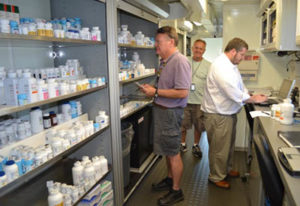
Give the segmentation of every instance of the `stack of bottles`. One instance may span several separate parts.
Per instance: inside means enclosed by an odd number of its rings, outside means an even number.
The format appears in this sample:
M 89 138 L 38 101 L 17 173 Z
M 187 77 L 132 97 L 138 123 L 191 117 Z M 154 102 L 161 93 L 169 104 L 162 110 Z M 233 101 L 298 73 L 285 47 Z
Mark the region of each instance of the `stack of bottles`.
M 22 175 L 46 162 L 61 153 L 83 140 L 95 133 L 94 132 L 93 121 L 77 121 L 72 124 L 69 128 L 58 130 L 51 130 L 46 133 L 46 144 L 34 148 L 26 145 L 22 145 L 12 148 L 8 157 L 4 157 L 0 156 L 0 187 L 12 181 Z M 98 175 L 104 173 L 102 172 L 107 170 L 105 168 L 101 173 L 97 173 Z M 95 156 L 94 161 L 98 160 Z M 4 180 L 1 182 L 2 179 L 6 179 Z M 11 171 L 13 167 L 13 172 Z M 14 169 L 17 168 L 17 170 Z
M 12 106 L 19 106 L 34 102 L 41 101 L 63 95 L 96 87 L 105 85 L 105 77 L 100 77 L 92 78 L 88 79 L 83 77 L 82 73 L 79 68 L 80 68 L 78 60 L 67 60 L 66 66 L 60 66 L 59 68 L 39 69 L 35 70 L 36 72 L 32 74 L 30 69 L 25 69 L 23 70 L 19 69 L 15 71 L 10 70 L 7 72 L 4 67 L 0 67 L 0 104 L 3 105 L 4 104 Z
M 108 172 L 108 166 L 107 159 L 103 156 L 94 156 L 91 161 L 88 156 L 83 156 L 81 161 L 76 161 L 72 169 L 73 185 L 68 185 L 56 182 L 50 181 L 47 182 L 48 192 L 49 190 L 48 203 L 49 206 L 62 205 L 72 205 L 87 191 L 105 174 Z M 104 182 L 100 186 L 104 192 L 111 191 L 111 183 Z
M 152 38 L 146 36 L 140 31 L 139 30 L 135 36 L 131 35 L 133 34 L 128 30 L 128 25 L 121 25 L 121 30 L 119 27 L 118 36 L 118 43 L 125 44 L 129 44 L 143 46 L 154 46 L 154 44 L 155 42 L 153 37 L 150 37 Z
M 101 31 L 98 26 L 94 26 L 90 32 L 88 27 L 82 27 L 81 23 L 81 19 L 77 17 L 73 18 L 66 18 L 56 19 L 49 21 L 39 18 L 20 18 L 18 6 L 5 4 L 0 3 L 0 33 L 5 33 L 18 34 L 40 36 L 63 38 L 79 39 L 88 40 L 101 41 Z
M 128 60 L 127 57 L 127 52 L 126 48 L 122 48 L 122 49 L 118 51 L 120 73 L 119 74 L 119 79 L 120 81 L 138 77 L 141 76 L 153 73 L 154 74 L 155 73 L 155 69 L 145 69 L 145 68 L 144 64 L 142 64 L 139 58 L 139 54 L 137 52 L 133 52 L 132 59 L 133 60 Z
M 277 104 L 273 104 L 271 107 L 271 118 L 272 118 L 278 121 L 282 124 L 289 125 L 293 124 L 294 120 L 293 113 L 294 115 L 294 106 L 290 98 L 285 98 L 287 99 L 284 99 L 283 103 Z

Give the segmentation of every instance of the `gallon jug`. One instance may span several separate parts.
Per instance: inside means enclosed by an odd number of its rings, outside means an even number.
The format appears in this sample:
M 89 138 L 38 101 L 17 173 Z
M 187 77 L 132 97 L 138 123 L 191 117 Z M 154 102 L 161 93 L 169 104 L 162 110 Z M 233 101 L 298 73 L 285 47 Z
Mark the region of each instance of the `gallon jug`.
M 280 123 L 283 124 L 289 125 L 293 123 L 293 118 L 294 106 L 291 102 L 291 99 L 289 98 L 285 99 L 284 98 L 284 102 L 280 104 L 281 115 L 280 118 Z

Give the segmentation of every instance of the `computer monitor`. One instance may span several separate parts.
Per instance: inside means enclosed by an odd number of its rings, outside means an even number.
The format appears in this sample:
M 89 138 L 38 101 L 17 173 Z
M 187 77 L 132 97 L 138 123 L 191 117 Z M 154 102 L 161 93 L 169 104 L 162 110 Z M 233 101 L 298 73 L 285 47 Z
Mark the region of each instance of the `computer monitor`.
M 295 84 L 295 80 L 284 79 L 282 83 L 279 91 L 278 96 L 281 99 L 285 99 L 289 97 L 290 97 L 291 92 Z

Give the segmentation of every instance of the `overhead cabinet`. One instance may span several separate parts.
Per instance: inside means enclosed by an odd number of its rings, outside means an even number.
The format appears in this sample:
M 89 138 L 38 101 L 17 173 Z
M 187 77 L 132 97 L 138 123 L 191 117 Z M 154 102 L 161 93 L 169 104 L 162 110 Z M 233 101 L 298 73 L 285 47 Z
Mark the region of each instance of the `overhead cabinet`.
M 259 15 L 261 18 L 261 38 L 260 42 L 262 50 L 271 51 L 290 51 L 299 50 L 300 48 L 296 46 L 295 42 L 296 38 L 296 9 L 297 4 L 296 0 L 266 0 L 261 2 L 261 9 Z
M 300 45 L 300 0 L 297 0 L 297 13 L 296 11 L 297 15 L 296 28 L 296 45 Z

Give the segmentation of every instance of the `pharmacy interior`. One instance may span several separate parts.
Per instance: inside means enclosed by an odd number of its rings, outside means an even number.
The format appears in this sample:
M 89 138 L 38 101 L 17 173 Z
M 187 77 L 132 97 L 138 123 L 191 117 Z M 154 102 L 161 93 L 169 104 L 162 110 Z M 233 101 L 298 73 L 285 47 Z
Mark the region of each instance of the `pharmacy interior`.
M 140 95 L 134 82 L 144 83 L 153 81 L 158 59 L 154 51 L 154 34 L 158 23 L 144 20 L 119 9 L 115 1 L 75 0 L 30 0 L 26 1 L 14 0 L 10 1 L 0 0 L 0 154 L 0 205 L 22 205 L 26 202 L 31 205 L 121 205 L 145 170 L 155 158 L 151 151 L 149 122 L 151 122 L 151 100 Z M 136 165 L 135 182 L 130 179 L 130 143 L 136 144 L 136 153 L 143 157 L 131 161 Z M 141 134 L 147 130 L 147 140 L 133 140 L 134 133 Z M 145 113 L 146 119 L 142 126 L 138 125 L 136 118 L 142 118 Z M 144 168 L 140 169 L 145 160 L 149 161 Z M 146 148 L 147 152 L 140 152 Z M 140 29 L 135 25 L 141 25 Z

